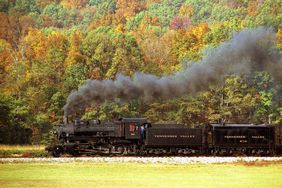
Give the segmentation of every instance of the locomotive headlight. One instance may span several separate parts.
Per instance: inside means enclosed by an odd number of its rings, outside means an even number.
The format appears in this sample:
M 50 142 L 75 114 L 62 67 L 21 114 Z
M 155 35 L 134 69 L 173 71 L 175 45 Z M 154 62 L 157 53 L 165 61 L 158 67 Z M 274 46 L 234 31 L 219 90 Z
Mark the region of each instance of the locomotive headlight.
M 66 137 L 69 137 L 69 133 L 66 133 Z

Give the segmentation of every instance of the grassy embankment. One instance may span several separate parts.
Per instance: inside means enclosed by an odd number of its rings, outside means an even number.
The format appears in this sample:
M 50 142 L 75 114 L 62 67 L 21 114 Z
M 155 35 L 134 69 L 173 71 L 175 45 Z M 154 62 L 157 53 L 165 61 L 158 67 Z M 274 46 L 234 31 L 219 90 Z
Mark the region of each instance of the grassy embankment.
M 47 154 L 47 152 L 45 150 L 45 146 L 43 145 L 0 145 L 0 157 L 37 157 L 46 156 Z
M 1 187 L 155 187 L 194 187 L 274 187 L 282 187 L 282 162 L 276 163 L 259 163 L 247 164 L 243 163 L 233 164 L 200 164 L 178 165 L 150 164 L 122 163 L 105 164 L 97 163 L 67 163 L 63 164 L 45 163 L 28 163 L 0 164 L 0 183 Z

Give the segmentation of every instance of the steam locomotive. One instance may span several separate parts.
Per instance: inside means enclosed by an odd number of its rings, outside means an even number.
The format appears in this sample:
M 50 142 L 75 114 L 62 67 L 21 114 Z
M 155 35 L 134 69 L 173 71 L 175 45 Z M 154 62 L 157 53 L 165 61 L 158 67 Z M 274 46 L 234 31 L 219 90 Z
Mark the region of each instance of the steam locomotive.
M 201 128 L 188 128 L 181 124 L 152 124 L 144 118 L 120 118 L 118 121 L 102 123 L 98 120 L 82 121 L 84 120 L 76 120 L 72 122 L 67 121 L 63 124 L 59 125 L 57 129 L 53 132 L 56 136 L 57 143 L 47 147 L 46 150 L 56 157 L 58 157 L 63 154 L 70 154 L 74 156 L 85 155 L 139 155 L 143 156 L 150 155 L 205 155 L 234 155 L 238 154 L 251 155 L 273 155 L 282 151 L 282 126 L 277 126 L 261 124 L 260 125 L 246 124 L 208 124 Z

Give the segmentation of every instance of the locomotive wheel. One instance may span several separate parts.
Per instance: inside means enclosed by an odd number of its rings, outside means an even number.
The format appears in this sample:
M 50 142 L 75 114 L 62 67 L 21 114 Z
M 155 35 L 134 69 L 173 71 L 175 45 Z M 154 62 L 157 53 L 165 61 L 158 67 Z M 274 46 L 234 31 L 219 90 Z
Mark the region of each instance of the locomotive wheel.
M 78 157 L 82 155 L 78 152 L 80 151 L 74 150 L 69 153 L 74 157 Z
M 55 157 L 60 157 L 62 154 L 63 153 L 59 150 L 53 150 L 51 153 L 52 156 Z
M 55 147 L 51 147 L 53 148 L 49 150 L 49 153 L 54 157 L 60 157 L 63 153 L 63 148 L 59 146 L 53 146 Z
M 117 146 L 117 147 L 116 151 L 120 154 L 122 155 L 127 153 L 126 148 L 124 145 L 121 145 Z

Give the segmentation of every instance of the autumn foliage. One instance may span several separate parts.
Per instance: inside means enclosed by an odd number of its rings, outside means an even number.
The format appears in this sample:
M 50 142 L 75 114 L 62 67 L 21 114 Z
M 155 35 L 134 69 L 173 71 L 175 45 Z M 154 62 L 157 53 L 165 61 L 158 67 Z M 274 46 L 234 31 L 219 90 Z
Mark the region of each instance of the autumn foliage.
M 34 130 L 33 142 L 47 142 L 50 137 L 49 133 L 53 126 L 60 122 L 63 116 L 63 107 L 69 94 L 83 84 L 88 79 L 114 79 L 117 74 L 132 75 L 136 72 L 151 73 L 158 76 L 172 74 L 186 66 L 201 59 L 204 50 L 214 47 L 231 38 L 234 32 L 247 28 L 253 28 L 261 26 L 271 27 L 276 34 L 277 48 L 282 49 L 282 8 L 280 0 L 271 0 L 259 1 L 255 0 L 239 1 L 178 0 L 49 0 L 2 0 L 0 6 L 0 127 L 13 126 L 29 127 Z M 88 108 L 76 116 L 84 118 L 98 118 L 102 120 L 110 120 L 121 116 L 136 117 L 147 117 L 154 122 L 161 122 L 166 121 L 183 123 L 189 126 L 201 125 L 207 122 L 214 122 L 222 120 L 226 122 L 244 122 L 280 124 L 282 119 L 281 86 L 275 83 L 270 75 L 265 72 L 259 72 L 251 78 L 245 78 L 230 74 L 221 86 L 207 88 L 206 92 L 200 93 L 196 96 L 186 96 L 168 101 L 159 101 L 152 103 L 146 103 L 136 100 L 129 103 L 114 103 L 110 101 L 103 104 Z

